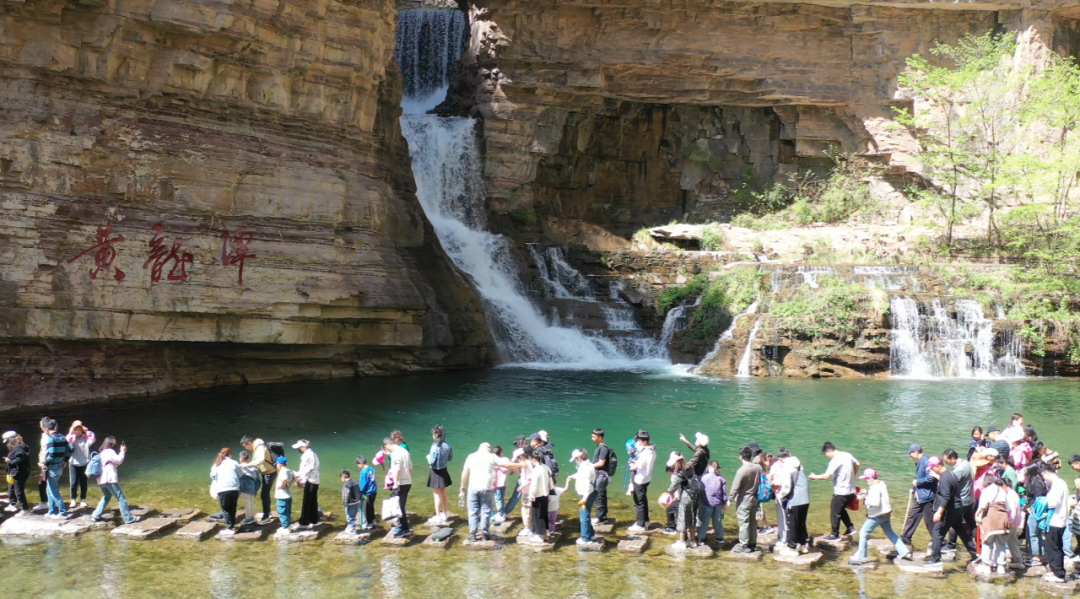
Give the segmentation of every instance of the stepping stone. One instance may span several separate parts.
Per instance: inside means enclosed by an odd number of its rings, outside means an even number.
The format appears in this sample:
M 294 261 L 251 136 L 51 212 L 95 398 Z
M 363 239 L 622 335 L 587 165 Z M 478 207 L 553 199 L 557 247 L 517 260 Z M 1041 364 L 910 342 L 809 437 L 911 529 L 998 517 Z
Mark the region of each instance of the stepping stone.
M 728 561 L 745 562 L 761 562 L 763 558 L 763 553 L 760 551 L 756 551 L 748 553 L 737 553 L 733 551 L 726 551 L 721 554 L 722 558 Z
M 418 514 L 414 512 L 406 512 L 410 526 L 411 528 L 422 524 L 426 524 L 426 519 L 423 518 Z M 392 528 L 397 525 L 399 518 L 394 518 L 390 520 L 380 520 L 380 523 L 387 528 Z
M 139 506 L 129 505 L 129 510 L 132 515 L 144 518 L 151 514 L 155 511 L 152 506 Z
M 685 547 L 677 549 L 675 544 L 670 544 L 665 548 L 665 552 L 673 556 L 680 556 L 702 558 L 712 557 L 715 553 L 712 547 L 705 544 L 698 545 L 697 547 L 689 548 Z
M 945 578 L 942 564 L 938 564 L 934 566 L 926 566 L 917 553 L 912 561 L 902 560 L 894 560 L 894 565 L 904 573 L 930 578 Z
M 217 531 L 219 524 L 215 522 L 205 521 L 198 521 L 188 523 L 174 534 L 178 538 L 202 541 L 210 537 Z
M 507 519 L 501 524 L 491 523 L 489 529 L 493 534 L 506 535 L 517 525 L 521 523 L 521 519 L 516 517 L 512 517 Z
M 1051 571 L 1045 566 L 1040 565 L 1027 568 L 1022 571 L 1020 575 L 1026 578 L 1041 578 Z M 2 531 L 2 527 L 0 527 L 0 531 Z
M 649 538 L 645 536 L 628 536 L 619 542 L 617 548 L 620 553 L 632 553 L 639 554 L 645 551 L 649 541 Z
M 280 522 L 276 519 L 263 526 L 256 525 L 254 529 L 249 532 L 229 534 L 224 530 L 217 533 L 214 537 L 222 541 L 243 542 L 255 542 L 264 540 L 270 534 L 280 528 Z
M 597 524 L 594 524 L 593 528 L 598 535 L 603 534 L 613 534 L 616 523 L 616 519 L 612 518 L 609 518 L 604 521 Z
M 970 563 L 967 567 L 967 571 L 974 581 L 992 583 L 1008 583 L 1015 582 L 1017 578 L 1016 573 L 1012 570 L 1008 570 L 1003 574 L 997 574 L 996 569 L 992 569 L 989 573 L 983 573 L 979 572 L 975 563 Z
M 846 560 L 844 560 L 843 565 L 847 567 L 855 569 L 876 570 L 879 565 L 879 560 L 874 558 L 869 558 L 858 564 L 851 563 L 853 556 L 851 556 Z
M 57 520 L 38 515 L 30 515 L 21 515 L 9 518 L 0 525 L 0 536 L 23 537 L 49 537 L 74 538 L 92 530 L 100 530 L 113 526 L 113 518 L 105 516 L 102 522 L 94 522 L 88 515 L 65 520 Z
M 838 540 L 826 540 L 824 536 L 820 536 L 818 537 L 813 537 L 811 545 L 820 549 L 840 553 L 848 550 L 851 545 L 851 538 L 848 536 L 843 536 Z
M 343 531 L 334 537 L 333 541 L 335 544 L 352 545 L 359 545 L 386 533 L 385 529 L 376 527 L 368 530 L 354 533 Z
M 323 534 L 329 530 L 330 525 L 324 522 L 319 522 L 311 528 L 299 528 L 298 525 L 291 525 L 288 534 L 284 533 L 278 534 L 275 530 L 274 541 L 291 543 L 316 541 Z
M 163 518 L 173 519 L 177 521 L 181 524 L 186 524 L 190 522 L 196 517 L 201 514 L 201 511 L 197 509 L 187 508 L 171 508 L 162 512 L 158 517 Z
M 113 529 L 111 535 L 118 537 L 125 537 L 137 539 L 145 539 L 161 533 L 176 526 L 177 520 L 169 518 L 150 518 L 129 524 L 124 524 Z
M 603 537 L 596 536 L 591 543 L 577 544 L 578 552 L 601 552 L 605 550 L 607 543 Z
M 455 514 L 450 514 L 446 522 L 444 523 L 435 524 L 428 520 L 419 525 L 435 530 L 446 527 L 452 527 L 460 523 L 461 519 Z
M 956 561 L 956 552 L 943 551 L 941 554 L 941 561 L 944 563 L 951 563 Z M 914 559 L 924 561 L 930 556 L 930 551 L 925 552 L 916 552 L 912 555 Z
M 658 523 L 651 523 L 646 530 L 631 533 L 630 534 L 628 530 L 628 534 L 638 535 L 655 536 L 662 536 L 664 535 L 663 531 L 664 529 L 662 525 Z
M 825 557 L 824 553 L 812 551 L 808 553 L 795 556 L 783 555 L 778 553 L 773 556 L 774 561 L 779 563 L 786 567 L 796 570 L 808 571 L 823 561 Z
M 778 531 L 774 531 L 764 534 L 758 534 L 757 539 L 757 546 L 764 551 L 772 551 L 774 546 L 777 544 L 779 538 Z
M 563 535 L 559 531 L 549 535 L 547 541 L 535 542 L 530 537 L 518 536 L 518 543 L 520 547 L 539 552 L 544 552 L 553 551 L 559 539 Z
M 1066 596 L 1075 593 L 1078 585 L 1080 581 L 1076 580 L 1070 580 L 1063 583 L 1053 582 L 1044 577 L 1038 582 L 1038 588 L 1043 591 L 1056 596 Z
M 502 545 L 502 539 L 490 538 L 484 541 L 471 541 L 466 537 L 462 543 L 462 547 L 469 550 L 498 550 Z
M 384 546 L 397 548 L 400 547 L 404 547 L 410 544 L 415 538 L 415 534 L 411 532 L 402 537 L 397 537 L 388 533 L 382 537 L 380 544 Z
M 894 544 L 887 539 L 870 539 L 868 542 L 868 546 L 878 552 L 883 558 L 890 559 L 894 559 L 898 554 L 894 545 Z
M 436 541 L 436 537 L 433 533 L 432 535 L 428 535 L 420 545 L 422 547 L 439 550 L 444 550 L 450 547 L 454 542 L 457 537 L 453 534 Z

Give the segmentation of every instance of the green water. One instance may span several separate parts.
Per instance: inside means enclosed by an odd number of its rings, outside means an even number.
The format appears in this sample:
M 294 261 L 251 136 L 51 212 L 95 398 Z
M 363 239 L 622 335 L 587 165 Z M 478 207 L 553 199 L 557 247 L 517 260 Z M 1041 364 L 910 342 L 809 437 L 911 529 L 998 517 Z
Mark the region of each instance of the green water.
M 121 469 L 121 482 L 132 503 L 217 511 L 208 494 L 208 471 L 217 450 L 226 445 L 239 452 L 238 440 L 244 433 L 290 443 L 301 437 L 309 438 L 322 463 L 321 503 L 325 509 L 341 513 L 337 470 L 352 466 L 356 454 L 373 455 L 390 429 L 401 429 L 413 451 L 416 482 L 408 508 L 426 516 L 433 511 L 424 462 L 432 424 L 443 423 L 457 456 L 450 469 L 456 483 L 465 457 L 483 440 L 509 448 L 516 435 L 549 430 L 566 476 L 571 449 L 591 446 L 588 431 L 602 426 L 625 464 L 621 444 L 639 428 L 649 429 L 661 455 L 682 448 L 677 435 L 705 431 L 729 481 L 735 470 L 737 448 L 754 439 L 770 452 L 785 444 L 813 472 L 825 469 L 820 443 L 829 439 L 879 471 L 899 504 L 914 467 L 904 451 L 913 441 L 936 453 L 948 447 L 965 450 L 972 425 L 1005 424 L 1011 412 L 1021 411 L 1043 439 L 1065 457 L 1080 449 L 1076 431 L 1080 386 L 1064 380 L 960 381 L 719 381 L 656 373 L 558 372 L 496 369 L 482 372 L 219 389 L 177 393 L 151 399 L 50 411 L 65 426 L 78 417 L 101 437 L 112 434 L 129 443 L 129 459 Z M 784 570 L 769 562 L 755 565 L 673 559 L 658 552 L 671 538 L 654 539 L 647 555 L 579 554 L 571 542 L 552 554 L 531 554 L 511 545 L 498 552 L 467 552 L 456 546 L 445 552 L 414 546 L 396 551 L 375 546 L 343 547 L 324 541 L 308 544 L 185 542 L 169 537 L 148 541 L 122 541 L 97 532 L 79 539 L 0 543 L 0 568 L 7 594 L 52 597 L 427 597 L 651 597 L 678 594 L 694 597 L 810 596 L 815 597 L 1019 596 L 1036 593 L 1030 580 L 1004 588 L 977 586 L 959 571 L 943 582 L 900 577 L 892 566 L 857 575 L 832 563 L 806 574 Z M 815 482 L 810 521 L 811 533 L 827 531 L 829 482 Z M 0 426 L 32 438 L 39 412 L 0 417 Z M 612 492 L 613 514 L 622 524 L 633 516 L 628 497 Z M 660 490 L 653 491 L 653 521 L 664 520 L 654 501 Z M 734 532 L 734 513 L 725 522 L 729 536 Z M 567 500 L 561 513 L 573 517 Z M 915 545 L 927 542 L 921 530 Z

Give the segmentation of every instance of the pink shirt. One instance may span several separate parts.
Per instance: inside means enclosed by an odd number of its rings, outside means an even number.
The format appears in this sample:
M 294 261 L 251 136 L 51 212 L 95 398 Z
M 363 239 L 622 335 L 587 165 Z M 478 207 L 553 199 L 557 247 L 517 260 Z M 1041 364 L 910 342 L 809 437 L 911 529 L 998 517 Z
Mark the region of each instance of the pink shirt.
M 503 467 L 496 467 L 494 471 L 493 488 L 502 488 L 506 486 L 508 474 L 508 470 Z
M 1022 441 L 1010 450 L 1010 456 L 1013 461 L 1015 469 L 1019 472 L 1032 461 L 1033 447 L 1026 441 Z
M 109 484 L 114 484 L 118 483 L 118 472 L 117 467 L 122 464 L 127 452 L 117 452 L 111 448 L 101 452 L 100 456 L 102 464 L 102 472 L 98 479 L 98 485 Z

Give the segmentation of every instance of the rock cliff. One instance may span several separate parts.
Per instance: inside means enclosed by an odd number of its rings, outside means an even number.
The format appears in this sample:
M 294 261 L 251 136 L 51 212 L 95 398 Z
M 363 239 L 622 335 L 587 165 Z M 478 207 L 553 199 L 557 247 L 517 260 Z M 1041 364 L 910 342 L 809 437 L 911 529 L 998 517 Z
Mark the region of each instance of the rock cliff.
M 490 342 L 479 303 L 471 287 L 446 259 L 415 198 L 407 151 L 397 121 L 401 81 L 393 60 L 395 9 L 389 0 L 276 0 L 269 2 L 210 2 L 195 0 L 7 0 L 0 23 L 0 379 L 0 408 L 153 393 L 198 386 L 476 366 L 491 362 Z

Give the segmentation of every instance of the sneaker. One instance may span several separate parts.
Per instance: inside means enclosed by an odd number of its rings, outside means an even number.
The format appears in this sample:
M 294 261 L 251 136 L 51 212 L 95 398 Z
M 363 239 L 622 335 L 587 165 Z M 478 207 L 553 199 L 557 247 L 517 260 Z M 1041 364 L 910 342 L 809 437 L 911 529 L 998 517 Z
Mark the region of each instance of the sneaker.
M 533 544 L 543 544 L 547 541 L 545 538 L 539 535 L 533 535 L 529 538 L 529 542 Z
M 594 517 L 590 519 L 591 524 L 594 526 L 596 526 L 600 524 L 600 522 L 599 518 L 596 518 Z
M 236 532 L 235 528 L 226 528 L 222 530 L 220 534 L 228 536 L 234 535 L 237 533 Z
M 466 541 L 471 542 L 477 542 L 478 540 L 476 534 L 472 533 L 470 533 L 467 537 Z
M 992 571 L 990 567 L 984 564 L 977 564 L 974 569 L 977 574 L 988 575 L 992 574 Z
M 505 523 L 505 517 L 500 515 L 496 515 L 492 517 L 492 523 L 498 525 Z
M 738 544 L 732 549 L 732 553 L 750 553 L 751 551 L 746 545 Z
M 1008 571 L 1005 566 L 1001 565 L 999 565 L 996 569 L 996 574 L 999 575 L 1004 575 L 1008 574 Z
M 913 561 L 913 556 L 912 552 L 909 551 L 903 555 L 897 558 L 903 560 L 908 561 Z
M 828 541 L 838 541 L 842 539 L 837 535 L 835 534 L 831 534 L 823 538 L 823 540 Z
M 627 528 L 627 533 L 635 534 L 645 532 L 646 528 L 642 526 L 636 525 L 638 524 L 633 524 Z
M 582 537 L 580 537 L 576 540 L 576 544 L 580 546 L 583 545 L 587 545 L 591 542 L 587 540 Z
M 866 564 L 870 562 L 870 560 L 865 558 L 858 558 L 853 556 L 849 558 L 848 563 L 850 565 L 862 565 Z
M 758 547 L 755 545 L 749 545 L 751 546 L 747 546 L 748 553 L 758 552 Z
M 849 537 L 854 536 L 855 532 L 854 528 L 850 528 L 845 531 L 845 532 L 843 536 L 847 536 Z
M 954 543 L 945 543 L 942 547 L 942 551 L 956 551 L 958 546 Z
M 82 501 L 79 503 L 79 507 L 82 508 L 88 508 L 89 506 L 86 501 Z
M 77 508 L 78 507 L 78 503 L 77 500 L 73 499 L 70 503 L 70 508 L 73 509 Z
M 408 536 L 412 534 L 411 531 L 407 530 L 401 530 L 393 535 L 397 538 L 402 538 Z
M 929 560 L 923 562 L 923 566 L 928 567 L 941 567 L 943 563 L 939 560 L 940 561 L 929 561 Z
M 671 544 L 670 549 L 677 551 L 687 550 L 687 544 L 681 540 Z
M 132 524 L 140 521 L 143 518 L 140 516 L 132 516 L 131 520 L 124 522 L 127 524 Z
M 1052 583 L 1063 584 L 1066 582 L 1065 578 L 1057 576 L 1053 572 L 1049 572 L 1043 577 L 1043 581 Z
M 779 555 L 789 557 L 795 557 L 801 554 L 798 549 L 785 546 L 776 551 Z
M 9 512 L 15 512 L 19 511 L 18 507 L 14 505 L 10 505 L 5 508 L 4 507 L 4 511 Z
M 678 531 L 676 529 L 670 528 L 666 528 L 663 530 L 663 534 L 668 535 L 677 535 Z

